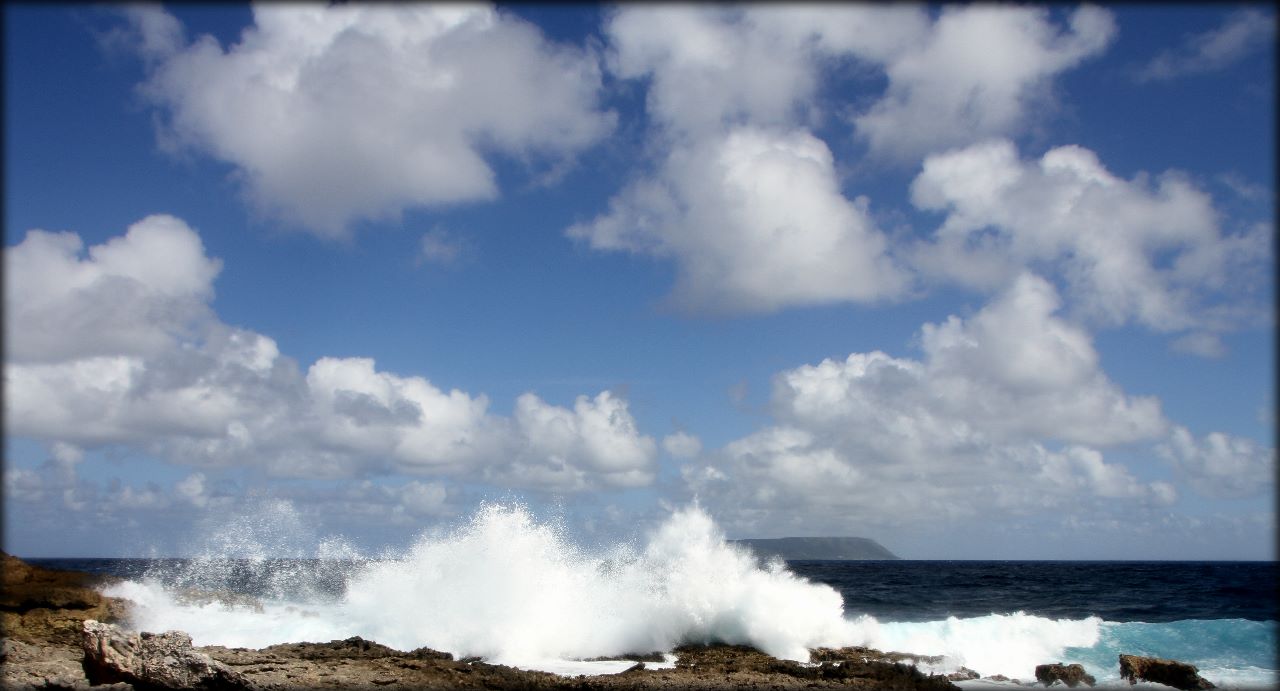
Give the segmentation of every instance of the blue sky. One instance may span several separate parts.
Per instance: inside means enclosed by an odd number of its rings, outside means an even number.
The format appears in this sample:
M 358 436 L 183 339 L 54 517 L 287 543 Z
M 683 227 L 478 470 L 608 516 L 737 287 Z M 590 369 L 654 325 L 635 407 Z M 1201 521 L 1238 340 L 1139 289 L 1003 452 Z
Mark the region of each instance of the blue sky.
M 522 501 L 592 545 L 633 538 L 695 496 L 731 538 L 863 534 L 910 558 L 1081 559 L 1274 559 L 1274 14 L 1264 5 L 946 7 L 398 6 L 394 9 L 290 4 L 252 7 L 5 5 L 5 549 L 27 557 L 193 553 L 229 527 L 273 536 L 272 550 L 305 552 L 334 535 L 369 553 L 466 518 L 481 501 Z M 286 539 L 269 523 L 304 526 Z

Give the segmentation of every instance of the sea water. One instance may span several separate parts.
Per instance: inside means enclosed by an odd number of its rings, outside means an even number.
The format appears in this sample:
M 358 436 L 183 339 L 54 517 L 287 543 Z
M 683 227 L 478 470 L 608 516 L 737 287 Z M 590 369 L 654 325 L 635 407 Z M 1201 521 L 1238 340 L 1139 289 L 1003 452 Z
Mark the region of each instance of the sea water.
M 1105 686 L 1119 686 L 1117 656 L 1122 653 L 1173 658 L 1199 666 L 1202 676 L 1227 689 L 1277 686 L 1276 563 L 814 561 L 761 563 L 747 550 L 727 542 L 710 517 L 696 506 L 677 511 L 643 542 L 590 551 L 571 542 L 557 524 L 537 521 L 523 506 L 488 505 L 453 530 L 422 535 L 406 552 L 366 558 L 338 540 L 322 543 L 315 558 L 276 558 L 261 550 L 246 559 L 211 553 L 196 559 L 144 560 L 32 560 L 44 565 L 114 574 L 126 579 L 105 591 L 133 601 L 131 627 L 151 631 L 185 629 L 196 644 L 257 648 L 284 642 L 325 641 L 359 636 L 402 650 L 426 647 L 514 666 L 564 673 L 619 672 L 631 663 L 586 663 L 582 659 L 671 650 L 684 642 L 721 642 L 751 645 L 780 658 L 807 661 L 809 648 L 860 645 L 942 658 L 940 662 L 919 662 L 925 672 L 947 673 L 965 666 L 980 673 L 1032 681 L 1036 664 L 1078 661 Z

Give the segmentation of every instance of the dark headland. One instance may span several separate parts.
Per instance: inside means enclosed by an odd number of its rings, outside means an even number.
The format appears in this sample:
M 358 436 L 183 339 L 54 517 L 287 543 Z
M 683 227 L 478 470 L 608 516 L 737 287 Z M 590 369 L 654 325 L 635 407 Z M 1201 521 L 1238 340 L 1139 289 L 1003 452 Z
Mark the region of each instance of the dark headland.
M 730 541 L 751 548 L 756 555 L 764 560 L 775 556 L 787 560 L 896 560 L 900 558 L 872 539 L 859 537 L 786 537 L 769 539 L 756 538 Z

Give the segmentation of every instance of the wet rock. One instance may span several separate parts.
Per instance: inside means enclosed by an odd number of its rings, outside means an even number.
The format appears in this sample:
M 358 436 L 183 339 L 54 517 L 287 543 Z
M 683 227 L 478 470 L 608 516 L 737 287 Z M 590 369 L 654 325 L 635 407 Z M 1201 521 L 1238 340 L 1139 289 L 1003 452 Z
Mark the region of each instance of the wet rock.
M 974 670 L 962 666 L 956 671 L 946 675 L 949 680 L 954 681 L 965 681 L 980 678 L 980 674 Z
M 858 646 L 851 646 L 836 649 L 820 647 L 810 650 L 812 662 L 835 661 L 872 661 L 915 664 L 916 663 L 941 664 L 943 656 L 912 655 L 907 653 L 891 652 L 884 652 L 877 649 Z
M 180 631 L 160 633 L 128 633 L 111 624 L 88 620 L 83 623 L 83 669 L 92 684 L 124 682 L 140 689 L 220 689 L 249 691 L 255 687 L 243 676 L 192 647 L 190 635 Z
M 1035 669 L 1036 680 L 1047 686 L 1059 681 L 1063 682 L 1066 686 L 1073 688 L 1083 683 L 1091 687 L 1096 684 L 1096 679 L 1086 673 L 1082 665 L 1078 664 L 1065 665 L 1060 663 L 1038 665 Z
M 1120 676 L 1134 685 L 1139 679 L 1168 685 L 1184 691 L 1208 689 L 1212 689 L 1216 686 L 1199 675 L 1196 666 L 1173 660 L 1122 654 L 1119 657 Z

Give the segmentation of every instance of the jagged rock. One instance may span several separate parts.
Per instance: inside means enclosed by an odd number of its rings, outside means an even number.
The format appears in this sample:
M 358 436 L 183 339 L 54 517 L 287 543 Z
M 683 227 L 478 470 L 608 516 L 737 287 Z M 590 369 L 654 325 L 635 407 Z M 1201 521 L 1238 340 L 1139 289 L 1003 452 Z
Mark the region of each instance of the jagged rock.
M 189 635 L 178 630 L 157 634 L 145 632 L 138 634 L 126 633 L 114 625 L 88 620 L 83 623 L 84 670 L 91 684 L 124 682 L 143 689 L 204 689 L 251 690 L 254 686 L 241 675 L 225 665 L 194 649 Z
M 965 681 L 980 678 L 980 674 L 974 670 L 962 666 L 956 671 L 946 675 L 950 681 Z
M 1042 682 L 1045 686 L 1049 686 L 1058 681 L 1062 682 L 1072 689 L 1082 682 L 1091 687 L 1096 684 L 1096 679 L 1085 672 L 1083 666 L 1077 663 L 1068 665 L 1058 662 L 1059 663 L 1038 665 L 1035 669 L 1035 674 L 1037 681 Z
M 1164 684 L 1184 691 L 1212 689 L 1216 686 L 1199 675 L 1197 667 L 1173 660 L 1122 654 L 1119 657 L 1120 676 L 1134 685 L 1138 679 Z

